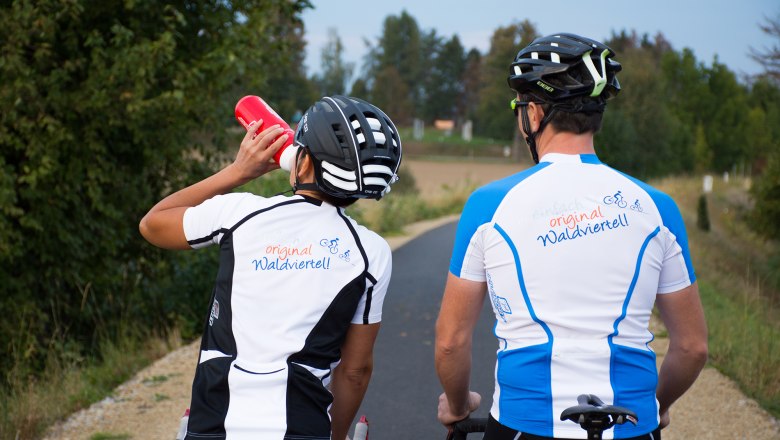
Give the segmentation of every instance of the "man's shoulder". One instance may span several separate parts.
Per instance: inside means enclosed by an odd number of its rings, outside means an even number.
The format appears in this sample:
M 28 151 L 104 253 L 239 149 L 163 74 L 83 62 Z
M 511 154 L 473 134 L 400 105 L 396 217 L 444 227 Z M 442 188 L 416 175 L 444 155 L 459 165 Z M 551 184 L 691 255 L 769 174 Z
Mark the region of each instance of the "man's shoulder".
M 623 172 L 616 171 L 634 183 L 647 193 L 657 204 L 665 205 L 669 203 L 675 203 L 672 197 L 663 191 L 648 183 L 640 179 Z
M 484 185 L 478 188 L 472 193 L 472 197 L 481 198 L 489 198 L 502 197 L 518 185 L 526 181 L 530 177 L 545 167 L 544 165 L 536 165 L 523 170 L 500 179 L 495 180 Z

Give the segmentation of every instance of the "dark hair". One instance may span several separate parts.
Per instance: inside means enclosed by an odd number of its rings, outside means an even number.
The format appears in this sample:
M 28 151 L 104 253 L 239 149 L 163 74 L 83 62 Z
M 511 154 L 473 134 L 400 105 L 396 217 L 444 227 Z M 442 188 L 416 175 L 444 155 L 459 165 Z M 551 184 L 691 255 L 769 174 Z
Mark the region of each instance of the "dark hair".
M 325 202 L 337 207 L 344 208 L 348 207 L 355 203 L 359 199 L 354 197 L 346 198 L 339 198 L 331 196 L 321 191 L 318 191 L 316 197 L 324 201 Z
M 546 116 L 555 106 L 556 110 L 549 123 L 556 131 L 580 134 L 591 132 L 595 133 L 600 130 L 606 101 L 603 97 L 592 97 L 585 95 L 576 96 L 554 103 L 532 94 L 522 94 L 520 100 L 540 102 Z M 570 69 L 568 73 L 569 77 L 581 82 L 586 80 L 588 73 L 583 71 L 583 65 L 576 68 Z M 555 86 L 561 87 L 565 85 L 564 81 L 554 76 L 549 76 L 546 81 Z
M 603 116 L 603 112 L 598 112 L 578 111 L 574 112 L 558 108 L 549 123 L 556 131 L 563 132 L 569 132 L 577 134 L 581 134 L 589 132 L 597 133 L 601 127 Z M 533 101 L 540 104 L 546 116 L 552 110 L 554 104 L 542 102 L 532 95 L 521 95 L 521 100 L 526 101 Z M 594 101 L 591 97 L 574 97 L 567 103 L 576 108 L 582 106 L 586 106 Z

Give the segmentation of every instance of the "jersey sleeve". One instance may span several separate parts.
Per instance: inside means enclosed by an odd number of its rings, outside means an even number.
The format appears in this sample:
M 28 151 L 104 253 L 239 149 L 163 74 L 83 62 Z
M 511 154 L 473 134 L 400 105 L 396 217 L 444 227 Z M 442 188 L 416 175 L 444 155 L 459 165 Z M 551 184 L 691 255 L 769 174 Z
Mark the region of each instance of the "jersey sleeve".
M 691 259 L 686 230 L 682 216 L 675 202 L 668 196 L 664 194 L 655 200 L 660 212 L 664 226 L 667 228 L 667 245 L 659 280 L 658 293 L 662 294 L 674 292 L 689 286 L 695 282 L 696 278 Z
M 231 220 L 235 218 L 235 213 L 241 208 L 241 203 L 250 194 L 240 193 L 232 193 L 213 197 L 194 207 L 187 208 L 183 217 L 183 227 L 186 239 L 191 247 L 195 249 L 202 248 L 219 242 L 224 234 L 232 227 Z
M 392 270 L 392 253 L 390 248 L 386 241 L 375 233 L 372 241 L 366 245 L 373 247 L 365 250 L 370 254 L 375 253 L 375 256 L 369 258 L 369 273 L 373 279 L 369 279 L 367 283 L 367 287 L 361 299 L 351 322 L 353 324 L 373 324 L 381 321 L 383 304 L 385 299 L 390 281 Z
M 488 197 L 484 190 L 478 190 L 469 199 L 465 205 L 458 224 L 449 270 L 455 276 L 473 281 L 482 282 L 486 280 L 484 265 L 484 260 L 482 232 L 487 224 L 491 221 L 497 202 L 494 198 Z

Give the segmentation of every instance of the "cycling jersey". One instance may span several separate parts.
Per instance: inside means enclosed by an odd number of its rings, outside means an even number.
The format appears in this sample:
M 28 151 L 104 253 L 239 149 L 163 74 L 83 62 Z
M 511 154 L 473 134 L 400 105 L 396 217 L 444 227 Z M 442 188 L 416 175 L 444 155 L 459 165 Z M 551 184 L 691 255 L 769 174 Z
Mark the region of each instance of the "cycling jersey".
M 639 425 L 622 424 L 604 433 L 605 438 L 630 438 L 651 432 L 658 426 L 659 418 L 656 396 L 657 375 L 655 354 L 648 345 L 654 335 L 647 329 L 656 294 L 675 292 L 692 284 L 695 280 L 688 249 L 685 227 L 677 207 L 670 197 L 644 183 L 602 164 L 595 155 L 568 155 L 547 153 L 536 166 L 478 189 L 466 203 L 458 228 L 450 272 L 461 278 L 485 283 L 496 318 L 495 334 L 499 342 L 491 416 L 507 427 L 534 435 L 564 438 L 585 438 L 586 433 L 575 424 L 558 418 L 563 409 L 575 404 L 578 394 L 597 394 L 605 403 L 629 408 L 638 414 Z
M 185 211 L 183 223 L 186 237 L 193 249 L 219 243 L 220 262 L 204 333 L 193 388 L 187 439 L 330 439 L 330 421 L 328 410 L 333 398 L 328 389 L 331 370 L 340 360 L 340 349 L 350 324 L 378 323 L 391 271 L 391 254 L 389 246 L 380 236 L 357 224 L 339 208 L 302 196 L 264 198 L 243 192 L 215 197 Z

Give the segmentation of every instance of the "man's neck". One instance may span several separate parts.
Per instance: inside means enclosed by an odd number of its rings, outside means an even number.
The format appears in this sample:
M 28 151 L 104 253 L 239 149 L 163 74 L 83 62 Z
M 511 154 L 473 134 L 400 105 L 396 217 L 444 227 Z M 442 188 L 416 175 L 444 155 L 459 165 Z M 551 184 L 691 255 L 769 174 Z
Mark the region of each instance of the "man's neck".
M 589 132 L 581 134 L 576 134 L 569 132 L 558 132 L 550 129 L 553 127 L 549 127 L 542 132 L 537 141 L 537 149 L 540 158 L 548 153 L 573 154 L 595 154 L 593 139 L 593 133 Z

